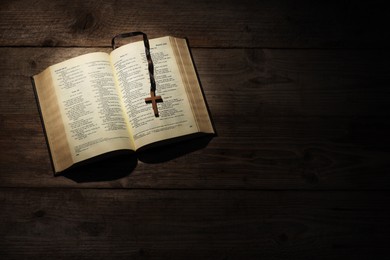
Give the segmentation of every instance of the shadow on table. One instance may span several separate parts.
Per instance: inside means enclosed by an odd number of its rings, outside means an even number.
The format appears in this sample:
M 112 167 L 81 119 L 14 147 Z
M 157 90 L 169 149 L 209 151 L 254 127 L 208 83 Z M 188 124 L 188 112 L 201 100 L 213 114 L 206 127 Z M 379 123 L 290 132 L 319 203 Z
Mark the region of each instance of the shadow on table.
M 166 162 L 184 155 L 206 147 L 213 137 L 213 135 L 203 135 L 201 136 L 191 136 L 194 138 L 188 139 L 173 139 L 144 147 L 136 152 L 125 150 L 111 152 L 86 161 L 71 168 L 60 175 L 79 183 L 92 182 L 110 181 L 122 178 L 131 174 L 136 167 L 138 160 L 149 164 Z
M 88 182 L 110 181 L 114 180 L 119 179 L 128 175 L 134 170 L 137 165 L 137 159 L 134 152 L 126 150 L 117 151 L 108 153 L 95 157 L 80 164 L 78 164 L 71 168 L 60 175 L 79 183 Z
M 166 141 L 147 146 L 138 150 L 137 152 L 137 156 L 139 160 L 145 163 L 160 163 L 168 161 L 201 149 L 205 148 L 214 136 L 210 134 L 195 134 L 182 138 L 176 138 Z

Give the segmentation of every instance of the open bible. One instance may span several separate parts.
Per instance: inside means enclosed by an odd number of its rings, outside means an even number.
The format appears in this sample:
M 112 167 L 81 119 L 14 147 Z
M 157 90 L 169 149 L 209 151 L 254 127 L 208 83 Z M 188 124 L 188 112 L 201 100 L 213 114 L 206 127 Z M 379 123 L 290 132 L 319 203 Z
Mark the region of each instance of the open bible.
M 202 134 L 213 134 L 214 131 L 185 39 L 166 36 L 150 40 L 150 52 L 154 63 L 155 79 L 160 102 L 152 104 L 148 100 L 151 96 L 148 63 L 142 41 L 126 44 L 109 53 L 97 52 L 82 55 L 51 66 L 39 74 L 32 77 L 55 173 L 60 173 L 69 168 L 94 157 L 115 151 L 127 150 L 134 151 L 148 146 Z M 158 116 L 152 108 L 153 104 L 158 111 Z

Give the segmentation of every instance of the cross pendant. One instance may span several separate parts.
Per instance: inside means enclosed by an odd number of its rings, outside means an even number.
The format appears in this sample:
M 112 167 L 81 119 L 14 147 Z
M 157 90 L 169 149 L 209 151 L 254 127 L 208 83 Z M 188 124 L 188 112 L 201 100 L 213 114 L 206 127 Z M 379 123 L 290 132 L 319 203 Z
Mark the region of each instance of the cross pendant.
M 155 117 L 159 117 L 158 109 L 157 104 L 158 103 L 163 102 L 163 101 L 161 96 L 155 96 L 155 91 L 151 90 L 150 93 L 150 97 L 146 98 L 145 99 L 145 103 L 152 103 L 152 107 L 154 112 Z

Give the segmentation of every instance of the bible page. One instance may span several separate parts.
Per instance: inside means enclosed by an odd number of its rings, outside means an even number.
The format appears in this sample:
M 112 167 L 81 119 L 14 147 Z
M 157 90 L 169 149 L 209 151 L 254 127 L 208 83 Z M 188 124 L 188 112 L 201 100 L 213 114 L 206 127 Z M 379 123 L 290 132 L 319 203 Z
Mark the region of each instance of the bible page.
M 150 97 L 150 81 L 148 69 L 148 64 L 146 59 L 144 45 L 142 41 L 128 44 L 120 47 L 111 52 L 111 61 L 124 108 L 127 116 L 136 148 L 155 142 L 198 132 L 199 131 L 193 115 L 176 60 L 171 47 L 169 36 L 150 40 L 151 54 L 154 65 L 156 84 L 156 96 L 161 96 L 163 101 L 157 104 L 159 113 L 159 117 L 155 117 L 151 104 L 145 103 L 145 98 Z
M 63 62 L 50 67 L 51 75 L 58 102 L 71 154 L 74 162 L 78 162 L 107 152 L 124 149 L 136 150 L 132 142 L 127 124 L 123 113 L 114 79 L 108 53 L 98 52 L 83 55 Z

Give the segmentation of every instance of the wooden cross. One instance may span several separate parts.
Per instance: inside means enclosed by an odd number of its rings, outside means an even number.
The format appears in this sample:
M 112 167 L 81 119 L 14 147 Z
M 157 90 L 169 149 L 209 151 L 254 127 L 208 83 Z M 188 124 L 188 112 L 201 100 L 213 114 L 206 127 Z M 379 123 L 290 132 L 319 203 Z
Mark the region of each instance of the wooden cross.
M 150 93 L 150 97 L 146 98 L 145 99 L 145 103 L 152 103 L 152 107 L 155 115 L 155 117 L 159 117 L 158 109 L 157 104 L 158 103 L 163 102 L 162 97 L 160 96 L 155 96 L 155 91 L 151 90 Z

